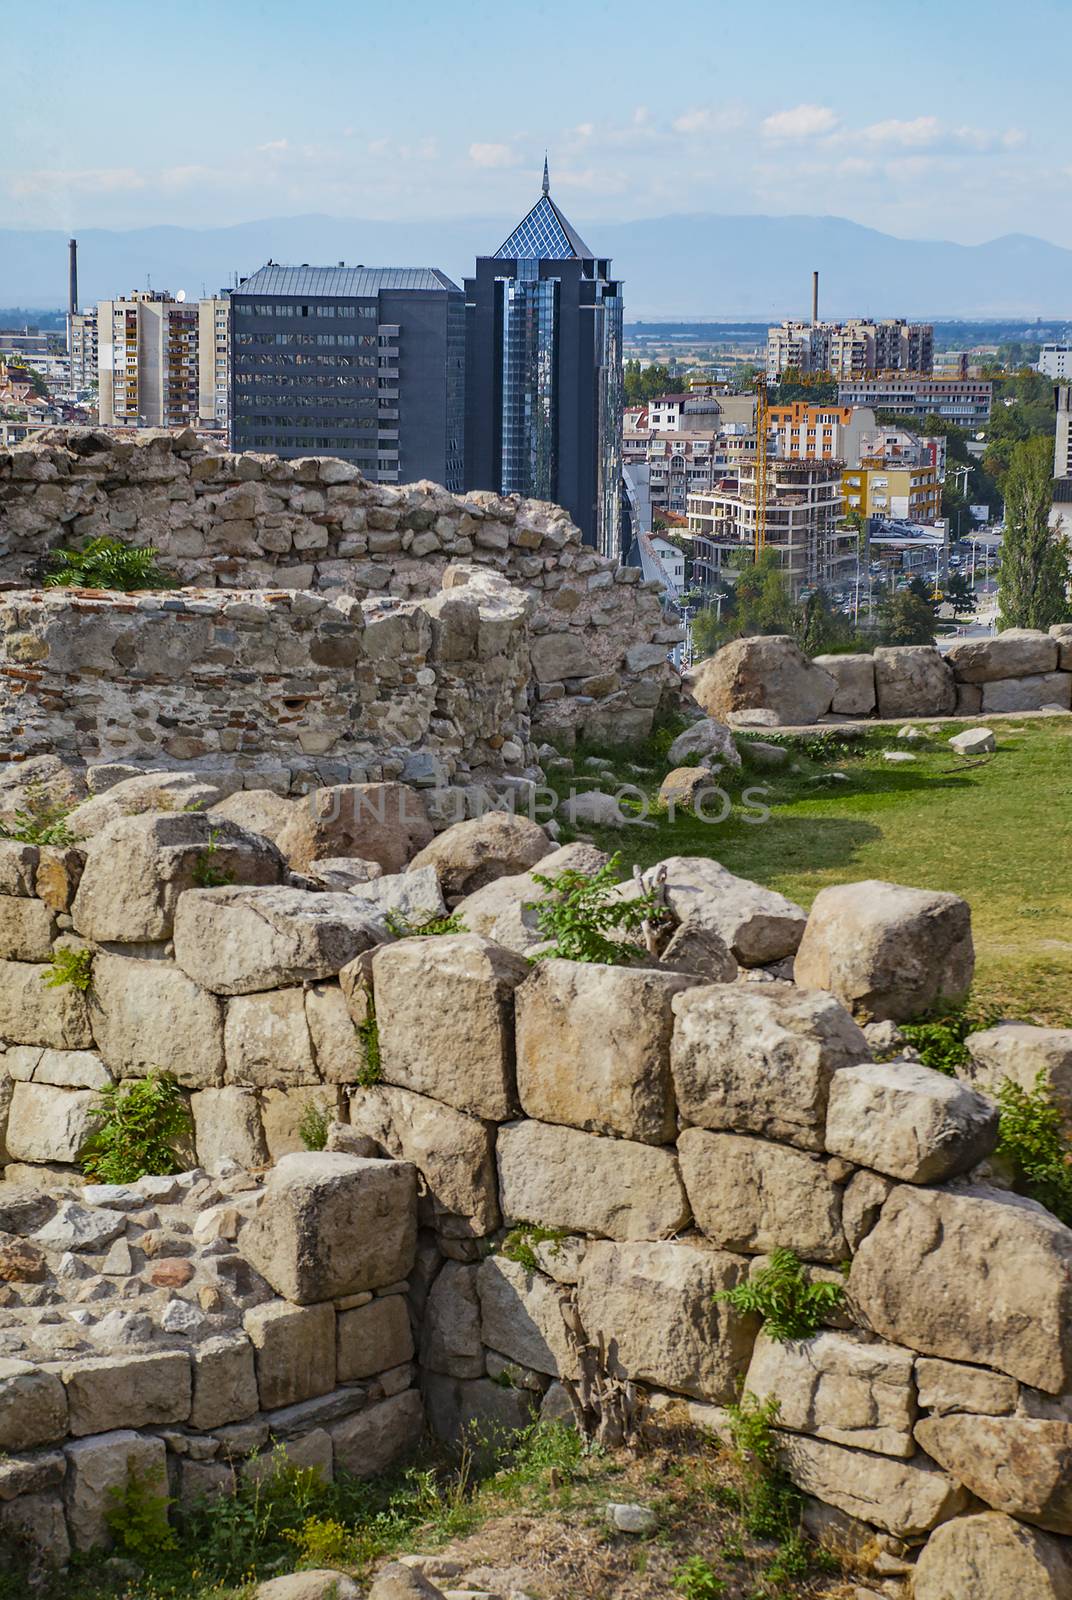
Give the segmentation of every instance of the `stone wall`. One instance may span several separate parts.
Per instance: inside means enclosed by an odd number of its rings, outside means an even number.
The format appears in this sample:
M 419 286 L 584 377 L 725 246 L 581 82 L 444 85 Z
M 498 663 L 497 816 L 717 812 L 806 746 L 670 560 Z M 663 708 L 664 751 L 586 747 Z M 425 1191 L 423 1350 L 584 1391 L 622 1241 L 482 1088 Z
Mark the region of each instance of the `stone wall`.
M 239 1305 L 245 1339 L 300 1304 L 302 1340 L 406 1288 L 410 1322 L 378 1326 L 379 1373 L 404 1371 L 414 1339 L 427 1418 L 439 1435 L 569 1414 L 566 1386 L 601 1335 L 612 1371 L 636 1381 L 654 1408 L 677 1406 L 719 1432 L 741 1387 L 779 1399 L 778 1436 L 786 1469 L 812 1500 L 810 1525 L 869 1565 L 888 1595 L 904 1593 L 917 1562 L 938 1596 L 946 1553 L 986 1575 L 989 1543 L 1015 1551 L 985 1596 L 1014 1592 L 1033 1570 L 1072 1574 L 1072 1510 L 1065 1467 L 1072 1414 L 1072 1230 L 1010 1188 L 994 1152 L 997 1108 L 985 1093 L 898 1056 L 896 1022 L 965 992 L 973 973 L 969 909 L 955 897 L 873 883 L 825 890 L 810 913 L 700 857 L 666 862 L 664 927 L 640 965 L 592 966 L 550 958 L 533 967 L 535 871 L 594 870 L 602 858 L 587 845 L 553 846 L 524 818 L 462 823 L 350 892 L 296 885 L 293 816 L 272 845 L 235 823 L 183 812 L 119 817 L 94 834 L 81 863 L 10 843 L 0 850 L 0 1035 L 5 1041 L 7 1248 L 50 1252 L 61 1237 L 19 1208 L 45 1183 L 64 1218 L 96 1088 L 156 1065 L 175 1071 L 190 1093 L 200 1173 L 186 1181 L 193 1204 L 230 1207 L 235 1252 L 265 1304 Z M 65 1287 L 43 1320 L 17 1272 L 4 1315 L 6 1350 L 31 1366 L 6 1374 L 16 1393 L 48 1395 L 42 1432 L 12 1431 L 7 1518 L 25 1501 L 76 1502 L 81 1444 L 55 1449 L 86 1383 L 33 1340 L 110 1338 L 109 1311 Z M 225 1483 L 229 1440 L 286 1436 L 285 1403 L 245 1390 L 257 1427 L 233 1419 L 193 1446 L 189 1418 L 100 1405 L 83 1428 L 100 1449 L 148 1447 L 181 1475 L 207 1456 Z M 811 1275 L 845 1285 L 845 1300 L 811 1339 L 781 1345 L 719 1296 L 754 1275 L 778 1246 L 794 1248 Z M 348 1465 L 351 1434 L 384 1441 L 381 1462 L 420 1428 L 414 1400 L 388 1399 L 377 1377 L 353 1422 L 339 1422 L 340 1388 L 339 1345 L 319 1375 L 327 1399 L 293 1397 L 302 1429 L 331 1436 L 307 1447 Z M 1038 1060 L 1070 1088 L 1072 1038 L 1032 1029 L 980 1046 L 975 1064 L 1030 1077 Z M 118 1213 L 134 1260 L 166 1196 L 148 1185 L 134 1199 L 82 1191 L 91 1236 L 102 1209 Z M 382 914 L 406 892 L 434 913 L 447 898 L 469 931 L 440 937 L 394 937 Z M 41 964 L 53 940 L 93 949 L 91 990 L 45 987 Z M 300 1156 L 297 1118 L 313 1098 L 335 1116 L 326 1156 Z M 360 1195 L 416 1180 L 416 1205 L 383 1230 Z M 66 1237 L 68 1279 L 108 1277 L 96 1246 Z M 212 830 L 228 884 L 200 887 L 196 874 Z M 205 1360 L 211 1327 L 189 1329 L 178 1364 Z M 265 1190 L 235 1172 L 283 1156 Z M 167 1331 L 151 1316 L 146 1342 L 163 1353 Z M 520 1228 L 523 1251 L 503 1248 L 507 1230 Z M 376 1256 L 375 1282 L 349 1281 Z M 331 870 L 301 851 L 307 875 Z
M 429 482 L 393 488 L 368 484 L 355 467 L 329 457 L 286 461 L 273 457 L 208 452 L 192 434 L 148 433 L 131 442 L 98 431 L 57 429 L 0 456 L 0 580 L 22 586 L 41 574 L 40 561 L 54 547 L 103 534 L 157 547 L 163 564 L 184 585 L 203 588 L 303 591 L 326 597 L 421 599 L 439 594 L 448 568 L 461 560 L 502 576 L 531 596 L 532 717 L 545 733 L 586 725 L 602 737 L 627 738 L 645 734 L 662 693 L 677 682 L 665 656 L 680 632 L 665 625 L 656 585 L 640 583 L 637 569 L 621 569 L 581 545 L 579 532 L 560 507 L 482 492 L 458 497 Z

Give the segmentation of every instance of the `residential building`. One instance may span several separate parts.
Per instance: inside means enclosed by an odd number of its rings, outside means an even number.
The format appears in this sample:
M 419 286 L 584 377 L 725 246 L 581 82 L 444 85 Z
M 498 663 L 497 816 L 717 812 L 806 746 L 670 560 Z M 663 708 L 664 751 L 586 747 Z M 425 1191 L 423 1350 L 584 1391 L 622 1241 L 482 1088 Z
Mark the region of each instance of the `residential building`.
M 655 431 L 665 432 L 716 430 L 731 422 L 753 424 L 755 415 L 755 395 L 729 395 L 716 391 L 713 387 L 705 386 L 680 394 L 664 395 L 651 400 L 647 407 L 647 425 Z
M 199 416 L 201 425 L 227 431 L 230 418 L 230 303 L 228 295 L 222 293 L 219 297 L 202 299 L 198 304 L 198 358 Z
M 607 556 L 621 555 L 622 294 L 609 260 L 591 251 L 552 199 L 546 162 L 541 196 L 513 232 L 492 256 L 477 258 L 475 275 L 465 283 L 467 328 L 465 488 L 514 493 L 557 502 L 566 508 L 588 544 Z
M 199 412 L 198 375 L 198 307 L 163 291 L 145 290 L 117 299 L 97 303 L 98 413 L 102 426 L 139 426 L 173 428 L 197 423 Z
M 98 307 L 92 306 L 70 316 L 70 388 L 75 394 L 96 388 L 98 384 Z
M 1063 384 L 1056 389 L 1056 416 L 1054 478 L 1063 489 L 1056 497 L 1063 500 L 1072 499 L 1072 388 Z
M 869 518 L 875 516 L 901 521 L 931 524 L 941 515 L 942 484 L 934 464 L 929 462 L 917 465 L 892 465 L 879 457 L 865 458 L 856 467 L 845 467 L 842 480 L 845 509 Z
M 887 425 L 862 435 L 860 442 L 860 457 L 876 457 L 889 465 L 933 465 L 940 483 L 946 477 L 947 441 L 944 435 L 920 436 L 903 429 Z
M 795 597 L 806 587 L 832 587 L 855 571 L 856 550 L 854 530 L 840 526 L 843 509 L 841 480 L 843 465 L 840 461 L 776 460 L 768 461 L 765 547 L 776 551 Z M 726 480 L 688 498 L 688 535 L 694 546 L 694 572 L 700 581 L 717 579 L 729 555 L 754 547 L 757 521 L 756 462 L 743 462 L 737 480 Z
M 902 319 L 853 319 L 843 322 L 819 322 L 787 321 L 768 330 L 767 353 L 767 379 L 777 381 L 788 369 L 804 375 L 828 374 L 837 380 L 850 380 L 892 371 L 930 373 L 933 362 L 933 325 L 911 324 Z
M 1072 380 L 1072 344 L 1064 343 L 1047 343 L 1042 345 L 1037 366 L 1039 372 L 1057 380 L 1066 381 Z
M 934 357 L 931 375 L 936 378 L 955 379 L 966 379 L 971 375 L 972 359 L 967 350 L 949 350 L 937 353 Z
M 942 379 L 909 375 L 891 375 L 843 382 L 838 385 L 838 405 L 864 406 L 908 417 L 917 417 L 933 414 L 967 429 L 982 427 L 989 421 L 992 397 L 992 385 L 989 381 L 972 379 Z
M 876 426 L 874 412 L 866 408 L 826 405 L 797 401 L 784 405 L 772 405 L 768 411 L 771 439 L 776 455 L 782 458 L 797 460 L 813 459 L 826 460 L 839 459 L 851 465 L 859 460 L 861 436 Z
M 463 489 L 464 446 L 465 308 L 461 289 L 436 268 L 285 267 L 270 262 L 230 291 L 231 433 L 233 449 L 270 452 L 286 457 L 317 454 L 337 456 L 358 465 L 369 479 L 390 484 L 428 478 L 457 493 Z

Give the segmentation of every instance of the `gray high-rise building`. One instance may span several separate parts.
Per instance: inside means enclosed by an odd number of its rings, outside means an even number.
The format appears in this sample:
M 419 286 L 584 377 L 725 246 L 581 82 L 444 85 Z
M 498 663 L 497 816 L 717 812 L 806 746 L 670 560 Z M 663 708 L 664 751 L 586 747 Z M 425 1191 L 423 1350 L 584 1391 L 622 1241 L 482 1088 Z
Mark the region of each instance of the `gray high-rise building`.
M 610 276 L 610 260 L 594 255 L 550 197 L 546 162 L 541 197 L 494 255 L 477 259 L 475 277 L 466 280 L 467 354 L 466 379 L 466 489 L 484 488 L 554 501 L 566 507 L 587 542 L 610 557 L 621 554 L 621 500 L 622 300 L 620 284 Z
M 458 493 L 463 487 L 464 455 L 465 308 L 462 290 L 436 268 L 285 267 L 270 262 L 231 291 L 231 440 L 233 449 L 268 452 L 285 457 L 328 454 L 357 464 L 371 480 L 392 483 L 429 478 Z

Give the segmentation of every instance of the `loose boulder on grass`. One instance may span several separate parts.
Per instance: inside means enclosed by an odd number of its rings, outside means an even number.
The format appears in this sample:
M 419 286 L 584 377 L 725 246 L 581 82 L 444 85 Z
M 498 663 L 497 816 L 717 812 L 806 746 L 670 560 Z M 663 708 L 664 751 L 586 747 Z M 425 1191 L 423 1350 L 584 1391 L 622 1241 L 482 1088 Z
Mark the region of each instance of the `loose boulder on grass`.
M 797 951 L 807 918 L 803 909 L 780 894 L 733 874 L 717 862 L 706 857 L 670 857 L 649 870 L 644 881 L 650 885 L 663 867 L 666 871 L 664 888 L 666 903 L 680 923 L 709 928 L 720 935 L 738 962 L 746 966 L 756 966 L 783 959 Z
M 813 904 L 794 962 L 794 980 L 802 987 L 829 990 L 851 1010 L 868 1013 L 873 1020 L 905 1021 L 926 1011 L 939 1002 L 958 1002 L 967 994 L 975 966 L 968 902 L 953 894 L 916 889 L 875 880 L 832 886 L 820 891 Z
M 713 717 L 708 717 L 694 723 L 675 738 L 668 752 L 670 763 L 677 765 L 690 756 L 696 756 L 716 770 L 719 763 L 738 769 L 741 764 L 741 758 L 736 746 L 732 731 L 728 726 Z
M 472 893 L 501 877 L 526 872 L 555 849 L 543 828 L 526 817 L 498 811 L 454 825 L 438 835 L 412 859 L 408 870 L 412 872 L 424 867 L 433 867 L 437 872 L 444 895 L 450 901 Z
M 808 659 L 790 636 L 777 635 L 744 638 L 725 645 L 691 672 L 689 686 L 695 700 L 711 717 L 720 718 L 735 713 L 759 708 L 771 711 L 779 723 L 787 725 L 812 723 L 829 711 L 838 684 L 828 672 Z

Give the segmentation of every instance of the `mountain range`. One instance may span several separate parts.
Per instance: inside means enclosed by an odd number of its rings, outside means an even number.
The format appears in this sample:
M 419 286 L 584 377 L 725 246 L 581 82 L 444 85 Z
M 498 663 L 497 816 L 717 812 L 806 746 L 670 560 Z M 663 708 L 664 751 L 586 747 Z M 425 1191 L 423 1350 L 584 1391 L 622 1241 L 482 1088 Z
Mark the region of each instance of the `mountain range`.
M 1072 251 L 1035 237 L 1013 233 L 976 245 L 897 238 L 838 217 L 686 214 L 626 222 L 587 225 L 581 215 L 572 218 L 592 249 L 610 257 L 623 281 L 627 320 L 659 318 L 776 320 L 810 314 L 811 271 L 819 269 L 821 316 L 898 315 L 916 318 L 1072 317 Z M 157 226 L 121 231 L 88 228 L 79 232 L 79 299 L 84 304 L 151 284 L 195 297 L 232 284 L 270 259 L 288 263 L 438 266 L 461 283 L 477 254 L 493 254 L 517 218 L 432 219 L 415 222 L 385 222 L 307 215 L 208 228 Z M 66 304 L 67 240 L 61 231 L 0 228 L 0 305 L 61 306 Z

